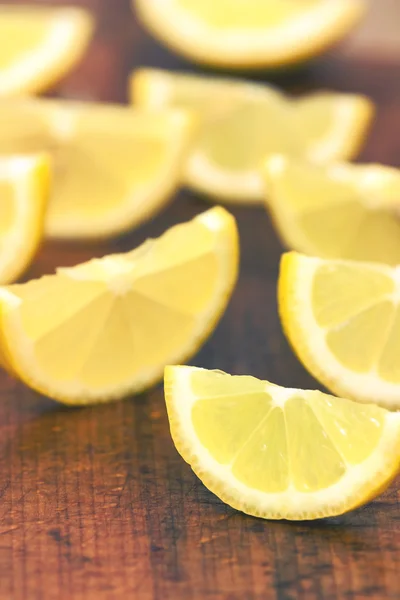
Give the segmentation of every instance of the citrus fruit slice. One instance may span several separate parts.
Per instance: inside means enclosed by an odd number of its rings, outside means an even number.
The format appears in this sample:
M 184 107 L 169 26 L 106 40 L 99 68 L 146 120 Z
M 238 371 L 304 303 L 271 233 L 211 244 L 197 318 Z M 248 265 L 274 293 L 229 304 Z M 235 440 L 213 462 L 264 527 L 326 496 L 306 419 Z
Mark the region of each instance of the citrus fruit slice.
M 155 36 L 174 50 L 191 60 L 209 65 L 234 68 L 278 67 L 299 62 L 319 54 L 345 36 L 361 18 L 365 10 L 365 3 L 360 0 L 267 0 L 154 0 L 136 0 L 134 4 L 140 19 Z
M 279 302 L 281 318 L 284 329 L 295 351 L 308 370 L 320 381 L 335 393 L 363 402 L 377 403 L 389 408 L 400 409 L 400 276 L 399 267 L 353 261 L 320 259 L 291 252 L 283 256 L 279 281 Z
M 308 520 L 342 514 L 370 500 L 383 490 L 398 472 L 400 464 L 400 415 L 371 404 L 365 405 L 318 392 L 284 388 L 247 376 L 232 376 L 220 371 L 209 371 L 192 367 L 176 366 L 165 369 L 165 394 L 172 436 L 177 449 L 208 488 L 229 505 L 251 515 L 272 519 Z
M 50 168 L 49 159 L 43 156 L 30 156 L 0 157 L 0 283 L 5 284 L 14 281 L 26 270 L 36 252 L 42 238 L 45 214 L 49 191 Z
M 150 217 L 164 206 L 179 185 L 193 125 L 193 118 L 184 111 L 145 111 L 114 105 L 46 100 L 4 100 L 0 105 L 0 152 L 30 152 L 46 149 L 52 154 L 55 168 L 52 194 L 46 221 L 46 235 L 59 238 L 99 238 L 112 236 L 130 229 Z
M 17 6 L 11 5 L 0 5 L 0 96 L 39 92 L 56 82 L 63 76 L 78 62 L 86 48 L 93 30 L 93 22 L 89 12 L 79 8 L 61 8 L 38 6 Z
M 286 153 L 321 162 L 352 157 L 356 154 L 365 135 L 372 112 L 372 105 L 365 97 L 349 94 L 317 93 L 297 99 L 289 98 L 270 86 L 229 79 L 220 79 L 148 69 L 135 71 L 131 79 L 131 95 L 136 106 L 161 109 L 168 106 L 190 109 L 198 113 L 200 124 L 186 168 L 186 183 L 203 193 L 232 202 L 262 202 L 265 186 L 262 177 L 262 166 L 267 156 L 274 153 Z
M 400 262 L 400 222 L 397 215 L 400 207 L 400 170 L 379 165 L 361 165 L 337 164 L 321 167 L 286 157 L 276 156 L 269 159 L 266 165 L 267 207 L 284 245 L 304 253 L 324 257 L 383 262 L 393 265 Z
M 95 259 L 75 267 L 58 269 L 56 274 L 22 284 L 0 288 L 0 350 L 5 366 L 31 387 L 55 399 L 68 404 L 84 404 L 114 400 L 145 389 L 162 377 L 164 366 L 170 362 L 181 361 L 194 354 L 213 329 L 223 313 L 236 281 L 238 264 L 238 239 L 234 218 L 223 209 L 217 207 L 184 224 L 172 228 L 157 240 L 150 240 L 131 252 Z

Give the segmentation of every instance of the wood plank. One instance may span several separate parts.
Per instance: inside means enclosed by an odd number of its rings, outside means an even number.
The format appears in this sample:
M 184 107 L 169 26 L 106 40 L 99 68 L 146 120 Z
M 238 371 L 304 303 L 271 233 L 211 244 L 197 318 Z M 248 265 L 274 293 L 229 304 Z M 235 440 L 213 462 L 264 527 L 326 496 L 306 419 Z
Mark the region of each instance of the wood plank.
M 169 433 L 161 386 L 121 403 L 84 409 L 65 409 L 0 373 L 0 598 L 7 600 L 170 600 L 289 600 L 398 599 L 400 595 L 400 541 L 399 482 L 372 504 L 346 516 L 318 522 L 297 524 L 266 522 L 245 516 L 229 508 L 207 491 L 175 451 Z M 228 310 L 217 330 L 192 363 L 267 378 L 286 386 L 318 387 L 294 357 L 283 336 L 277 315 L 275 295 L 278 263 L 282 248 L 263 208 L 236 208 L 242 247 L 240 281 Z M 75 3 L 91 7 L 98 19 L 97 36 L 82 64 L 53 91 L 64 97 L 123 101 L 126 97 L 126 80 L 130 69 L 143 64 L 177 68 L 191 68 L 186 62 L 172 55 L 151 39 L 132 18 L 128 0 L 83 0 Z M 270 79 L 292 92 L 325 88 L 366 93 L 376 101 L 379 113 L 362 158 L 400 165 L 400 88 L 398 52 L 390 49 L 384 55 L 349 53 L 339 49 L 298 71 Z M 132 248 L 147 237 L 160 234 L 167 226 L 188 219 L 208 207 L 206 203 L 186 192 L 181 192 L 173 203 L 152 222 L 122 238 L 103 245 L 45 244 L 28 276 L 37 276 L 61 265 L 71 265 L 92 256 Z M 385 23 L 397 22 L 398 0 L 382 0 L 364 35 L 375 41 L 376 27 L 383 27 L 378 39 L 385 38 Z

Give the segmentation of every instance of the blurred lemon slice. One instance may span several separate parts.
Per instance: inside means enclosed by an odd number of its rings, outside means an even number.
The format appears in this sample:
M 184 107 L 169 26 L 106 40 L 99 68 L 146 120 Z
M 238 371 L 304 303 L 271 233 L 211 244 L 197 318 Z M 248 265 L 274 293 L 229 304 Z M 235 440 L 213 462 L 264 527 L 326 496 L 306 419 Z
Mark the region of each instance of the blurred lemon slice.
M 144 221 L 161 209 L 171 197 L 180 183 L 182 170 L 193 130 L 193 118 L 185 112 L 169 110 L 159 111 L 143 111 L 115 105 L 46 100 L 5 100 L 0 103 L 0 152 L 31 152 L 45 149 L 52 154 L 55 168 L 53 187 L 46 223 L 46 235 L 60 238 L 95 238 L 108 237 L 128 230 Z
M 319 54 L 331 46 L 347 34 L 364 14 L 366 6 L 362 0 L 159 0 L 135 0 L 134 5 L 141 20 L 157 38 L 189 59 L 210 65 L 234 68 L 275 67 L 296 63 Z
M 176 366 L 165 369 L 165 394 L 172 435 L 176 448 L 208 488 L 229 505 L 251 515 L 271 519 L 314 519 L 342 514 L 372 499 L 385 488 L 398 472 L 400 464 L 400 414 L 390 412 L 375 405 L 365 405 L 318 392 L 284 388 L 247 376 L 233 376 L 220 372 L 188 367 Z
M 314 376 L 335 393 L 360 401 L 378 403 L 389 408 L 400 409 L 400 272 L 398 266 L 393 268 L 385 265 L 341 260 L 324 260 L 291 252 L 283 256 L 279 282 L 279 300 L 282 323 L 291 344 L 305 366 Z
M 149 69 L 134 72 L 131 79 L 131 93 L 134 103 L 140 107 L 158 109 L 168 107 L 184 108 L 196 111 L 200 119 L 199 131 L 186 168 L 186 180 L 189 185 L 200 192 L 231 202 L 261 202 L 264 192 L 261 168 L 266 157 L 272 153 L 287 153 L 320 162 L 355 156 L 365 136 L 372 112 L 372 105 L 365 97 L 350 94 L 318 93 L 293 100 L 271 87 L 235 80 L 211 78 Z
M 288 157 L 276 156 L 267 161 L 265 171 L 267 190 L 267 207 L 285 246 L 302 252 L 326 258 L 340 258 L 381 262 L 393 265 L 400 263 L 400 222 L 398 215 L 400 208 L 400 170 L 379 165 L 364 165 L 336 164 L 320 167 Z
M 58 269 L 56 274 L 23 284 L 0 288 L 0 353 L 7 368 L 34 389 L 67 404 L 85 404 L 115 400 L 148 387 L 162 377 L 164 367 L 167 363 L 181 361 L 194 354 L 212 331 L 224 311 L 236 281 L 238 264 L 238 238 L 234 218 L 223 209 L 217 207 L 184 224 L 172 228 L 157 240 L 151 240 L 129 253 L 106 256 L 71 268 Z
M 35 93 L 41 91 L 56 82 L 63 76 L 78 62 L 86 48 L 93 30 L 93 20 L 88 12 L 79 8 L 56 8 L 52 7 L 0 5 L 0 96 L 24 93 Z
M 49 191 L 50 166 L 48 157 L 43 156 L 20 156 L 0 158 L 0 283 L 4 284 L 16 280 L 28 267 L 37 249 L 42 238 L 45 214 Z

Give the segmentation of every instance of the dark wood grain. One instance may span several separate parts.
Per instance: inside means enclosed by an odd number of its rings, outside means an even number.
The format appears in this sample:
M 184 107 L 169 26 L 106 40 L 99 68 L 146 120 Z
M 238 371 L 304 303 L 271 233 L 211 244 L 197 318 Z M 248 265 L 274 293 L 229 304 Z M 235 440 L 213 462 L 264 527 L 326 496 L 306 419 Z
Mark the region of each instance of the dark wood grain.
M 0 373 L 0 600 L 200 600 L 289 600 L 400 599 L 400 527 L 399 482 L 372 504 L 344 517 L 319 522 L 298 524 L 261 521 L 233 511 L 208 492 L 178 455 L 170 439 L 161 386 L 142 395 L 117 404 L 83 409 L 64 409 Z M 293 356 L 281 332 L 276 310 L 275 289 L 281 247 L 263 209 L 235 208 L 243 247 L 240 280 L 229 309 L 215 333 L 192 363 L 222 369 L 235 373 L 250 373 L 289 386 L 318 387 Z M 372 19 L 361 36 L 362 46 L 345 45 L 303 69 L 272 79 L 290 91 L 324 88 L 367 93 L 378 105 L 377 119 L 362 158 L 400 166 L 400 56 L 394 51 L 376 52 L 376 29 Z M 98 19 L 97 35 L 81 65 L 52 92 L 63 97 L 122 101 L 126 100 L 126 77 L 135 65 L 160 65 L 173 68 L 191 67 L 153 42 L 133 20 L 128 0 L 88 0 L 79 3 L 92 8 Z M 50 272 L 58 265 L 70 265 L 90 257 L 133 247 L 150 235 L 156 235 L 172 224 L 189 218 L 207 207 L 205 202 L 187 193 L 181 193 L 164 213 L 138 231 L 103 246 L 45 244 L 28 276 Z M 386 22 L 400 19 L 397 0 L 379 0 L 380 11 L 387 9 Z M 374 38 L 373 51 L 368 52 L 368 30 Z

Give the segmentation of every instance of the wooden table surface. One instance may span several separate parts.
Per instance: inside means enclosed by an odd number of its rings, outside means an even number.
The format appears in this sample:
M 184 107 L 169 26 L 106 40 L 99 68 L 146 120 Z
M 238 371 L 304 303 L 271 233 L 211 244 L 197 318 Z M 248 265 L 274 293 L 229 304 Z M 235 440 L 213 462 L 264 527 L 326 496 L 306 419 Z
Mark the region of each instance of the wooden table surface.
M 175 451 L 169 434 L 162 387 L 120 403 L 84 409 L 66 409 L 34 393 L 1 372 L 0 383 L 0 600 L 192 600 L 267 600 L 400 599 L 400 530 L 399 481 L 374 503 L 344 517 L 310 523 L 267 522 L 243 515 L 224 505 L 205 488 Z M 318 387 L 293 356 L 281 332 L 276 309 L 275 292 L 279 257 L 282 250 L 263 208 L 234 209 L 239 225 L 242 248 L 240 280 L 228 309 L 216 332 L 192 362 L 197 365 L 259 376 L 287 386 Z M 303 69 L 274 80 L 290 91 L 324 88 L 368 94 L 378 105 L 378 115 L 362 158 L 400 166 L 400 19 L 399 0 L 375 0 L 370 18 L 353 40 Z M 97 35 L 80 67 L 53 92 L 64 97 L 125 101 L 127 73 L 136 65 L 193 68 L 157 45 L 135 22 L 127 0 L 81 0 L 98 15 Z M 183 191 L 157 219 L 122 239 L 100 246 L 45 244 L 29 276 L 50 272 L 58 265 L 71 265 L 92 256 L 131 248 L 150 236 L 207 208 L 205 202 Z

